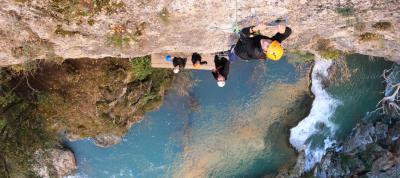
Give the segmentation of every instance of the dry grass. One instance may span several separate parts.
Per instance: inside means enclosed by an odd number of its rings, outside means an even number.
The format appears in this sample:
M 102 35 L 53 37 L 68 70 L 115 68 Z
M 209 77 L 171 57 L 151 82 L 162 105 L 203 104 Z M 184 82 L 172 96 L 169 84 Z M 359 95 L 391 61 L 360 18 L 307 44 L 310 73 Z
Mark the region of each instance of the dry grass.
M 119 11 L 125 9 L 125 5 L 122 1 L 110 0 L 51 0 L 49 4 L 49 9 L 62 15 L 63 18 L 69 22 L 72 21 L 81 19 L 83 17 L 91 17 L 103 12 L 107 14 L 117 13 Z
M 367 33 L 364 33 L 358 36 L 359 41 L 363 42 L 376 41 L 382 40 L 384 38 L 383 35 L 378 34 L 369 32 L 365 32 Z
M 147 23 L 143 22 L 134 27 L 133 31 L 129 30 L 125 24 L 114 24 L 111 28 L 111 30 L 107 37 L 106 43 L 107 45 L 119 48 L 125 48 L 130 46 L 133 44 L 135 44 L 140 41 L 140 38 L 143 34 L 145 30 Z
M 384 31 L 382 30 L 387 30 L 391 28 L 392 28 L 392 24 L 390 22 L 382 21 L 380 22 L 378 22 L 372 25 L 372 27 L 376 29 L 380 30 Z
M 81 33 L 78 31 L 69 31 L 62 28 L 62 25 L 58 25 L 57 24 L 56 29 L 54 32 L 58 35 L 60 35 L 64 37 L 67 36 L 71 36 Z
M 366 27 L 366 24 L 362 22 L 356 22 L 358 23 L 354 24 L 354 29 L 358 31 L 364 31 Z

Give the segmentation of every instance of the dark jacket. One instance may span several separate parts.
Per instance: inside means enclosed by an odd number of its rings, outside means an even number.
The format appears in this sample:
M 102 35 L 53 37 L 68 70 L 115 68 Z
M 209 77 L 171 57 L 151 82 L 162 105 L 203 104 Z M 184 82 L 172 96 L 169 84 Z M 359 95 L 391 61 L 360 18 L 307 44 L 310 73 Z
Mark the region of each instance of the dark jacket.
M 174 67 L 179 66 L 180 69 L 183 69 L 185 67 L 187 59 L 186 58 L 174 57 L 173 60 L 173 65 Z
M 212 72 L 212 74 L 217 81 L 218 77 L 218 74 L 220 74 L 225 77 L 225 80 L 229 79 L 228 78 L 230 61 L 224 57 L 219 57 L 216 55 L 214 59 L 215 65 L 216 70 Z
M 253 26 L 242 29 L 239 33 L 240 34 L 240 38 L 235 46 L 234 53 L 242 59 L 246 60 L 259 59 L 266 59 L 266 55 L 264 51 L 261 46 L 260 41 L 262 39 L 270 39 L 273 41 L 275 40 L 281 43 L 284 40 L 289 37 L 292 31 L 289 27 L 286 27 L 285 31 L 286 32 L 282 34 L 280 33 L 276 33 L 273 37 L 269 37 L 257 34 L 251 34 L 249 29 L 253 27 Z M 253 36 L 251 38 L 251 35 L 255 35 Z
M 190 60 L 192 60 L 192 64 L 194 64 L 198 61 L 199 61 L 201 65 L 207 64 L 207 61 L 202 61 L 202 59 L 201 55 L 197 53 L 193 53 L 192 55 L 192 59 Z

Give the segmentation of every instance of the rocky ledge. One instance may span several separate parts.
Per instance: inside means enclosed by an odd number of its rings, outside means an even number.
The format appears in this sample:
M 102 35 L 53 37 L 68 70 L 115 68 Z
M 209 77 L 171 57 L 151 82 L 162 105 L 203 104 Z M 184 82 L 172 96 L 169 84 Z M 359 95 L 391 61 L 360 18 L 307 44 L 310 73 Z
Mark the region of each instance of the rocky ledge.
M 398 177 L 400 174 L 400 138 L 399 140 L 400 132 L 400 122 L 396 121 L 393 123 L 384 122 L 381 120 L 374 123 L 363 123 L 358 125 L 354 130 L 353 134 L 344 143 L 343 150 L 339 152 L 331 151 L 327 154 L 315 171 L 317 176 L 322 178 L 329 177 L 350 177 L 355 176 L 378 177 L 386 178 L 389 177 Z

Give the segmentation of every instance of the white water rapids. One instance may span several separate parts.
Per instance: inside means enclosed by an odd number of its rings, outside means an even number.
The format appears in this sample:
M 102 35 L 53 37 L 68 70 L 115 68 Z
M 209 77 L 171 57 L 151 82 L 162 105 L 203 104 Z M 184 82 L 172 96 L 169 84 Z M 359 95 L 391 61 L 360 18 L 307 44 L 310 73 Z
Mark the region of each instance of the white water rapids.
M 297 126 L 291 129 L 290 138 L 290 143 L 299 151 L 304 151 L 306 159 L 305 171 L 309 170 L 314 167 L 314 165 L 320 161 L 325 153 L 326 149 L 332 146 L 336 142 L 328 137 L 324 139 L 324 146 L 320 147 L 314 148 L 309 141 L 312 136 L 323 131 L 318 127 L 322 124 L 326 128 L 330 129 L 330 136 L 336 131 L 334 123 L 330 121 L 331 116 L 333 115 L 337 107 L 341 103 L 336 99 L 331 97 L 328 92 L 324 89 L 323 81 L 328 75 L 328 68 L 332 65 L 333 61 L 323 60 L 316 60 L 312 73 L 312 84 L 311 89 L 315 97 L 311 110 L 308 116 L 300 122 L 299 122 Z

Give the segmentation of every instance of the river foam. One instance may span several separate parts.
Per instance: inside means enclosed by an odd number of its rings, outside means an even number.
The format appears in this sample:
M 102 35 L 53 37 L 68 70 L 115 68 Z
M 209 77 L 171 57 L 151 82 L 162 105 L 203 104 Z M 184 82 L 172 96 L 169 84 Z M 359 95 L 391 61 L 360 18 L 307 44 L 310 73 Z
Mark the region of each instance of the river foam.
M 337 99 L 331 97 L 324 87 L 323 81 L 328 75 L 328 68 L 332 65 L 333 61 L 321 60 L 316 60 L 312 73 L 312 84 L 311 89 L 315 97 L 311 110 L 308 116 L 300 122 L 299 122 L 297 126 L 291 129 L 290 138 L 290 143 L 299 151 L 304 151 L 306 159 L 305 171 L 309 170 L 314 167 L 315 164 L 320 161 L 325 153 L 326 149 L 332 146 L 336 142 L 330 137 L 336 131 L 334 123 L 330 121 L 330 117 L 334 114 L 335 110 L 340 103 Z M 316 147 L 312 145 L 311 137 L 317 134 L 323 134 L 324 139 L 322 145 Z M 327 131 L 329 132 L 327 135 L 322 133 Z

